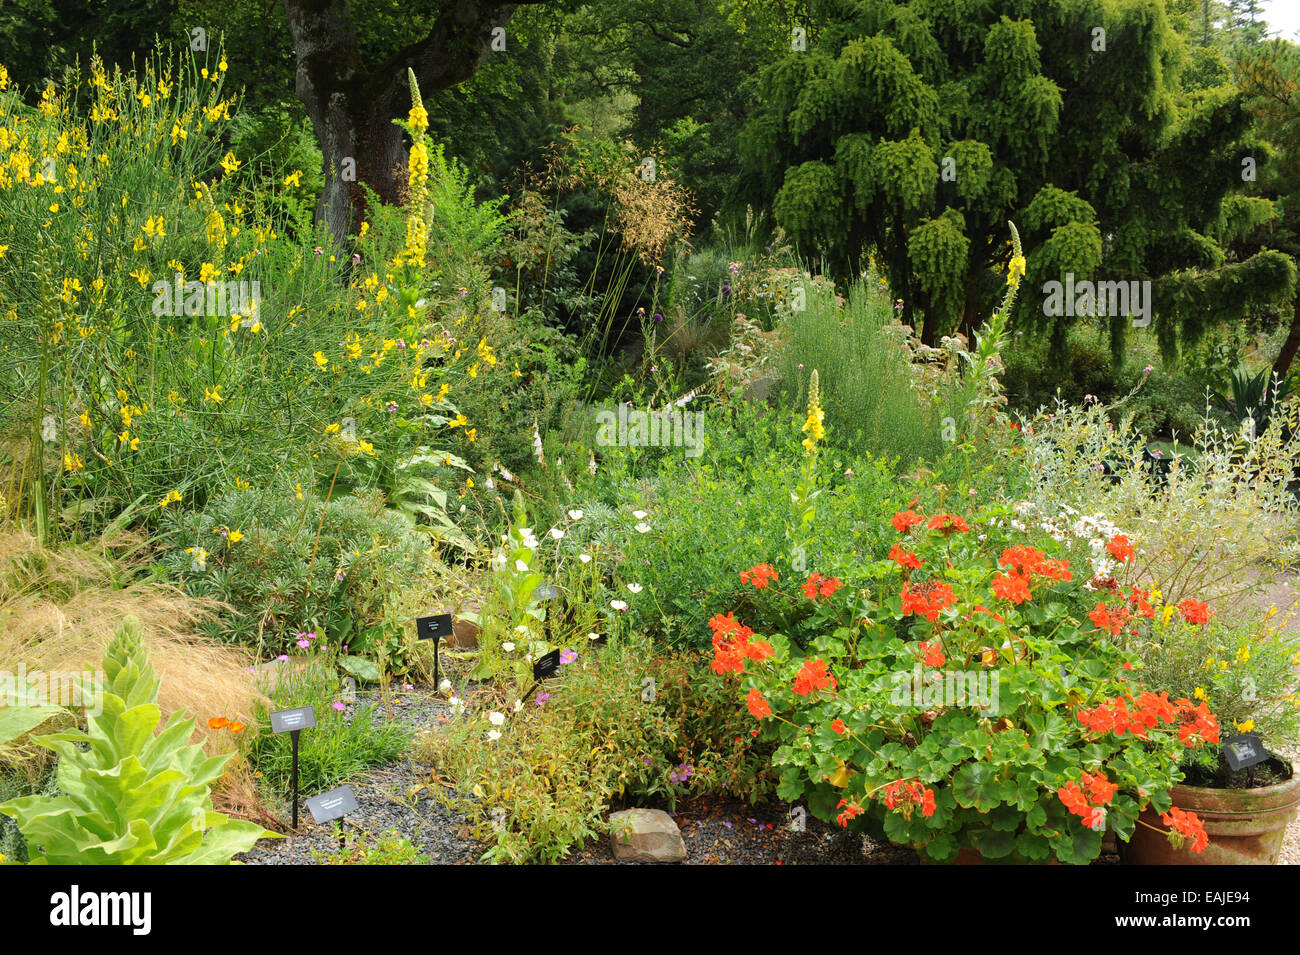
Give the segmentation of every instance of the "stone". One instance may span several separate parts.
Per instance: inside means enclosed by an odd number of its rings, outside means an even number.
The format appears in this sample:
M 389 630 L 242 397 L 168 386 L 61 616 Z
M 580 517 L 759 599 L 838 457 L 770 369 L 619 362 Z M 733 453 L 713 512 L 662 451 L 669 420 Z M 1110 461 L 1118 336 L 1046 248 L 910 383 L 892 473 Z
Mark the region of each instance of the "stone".
M 481 629 L 478 624 L 470 620 L 462 618 L 456 618 L 453 622 L 453 634 L 446 642 L 451 646 L 458 649 L 472 649 L 478 646 L 477 638 Z
M 610 818 L 611 830 L 611 845 L 616 859 L 620 861 L 647 862 L 682 862 L 686 856 L 686 847 L 679 828 L 670 816 L 664 811 L 637 808 L 613 813 Z

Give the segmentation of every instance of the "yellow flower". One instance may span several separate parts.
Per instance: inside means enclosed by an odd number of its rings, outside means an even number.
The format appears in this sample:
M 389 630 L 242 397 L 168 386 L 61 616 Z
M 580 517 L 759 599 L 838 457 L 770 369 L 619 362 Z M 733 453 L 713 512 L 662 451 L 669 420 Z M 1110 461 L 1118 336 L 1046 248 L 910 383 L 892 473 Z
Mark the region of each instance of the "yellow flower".
M 80 455 L 73 453 L 64 453 L 63 460 L 63 465 L 65 470 L 69 472 L 75 473 L 84 469 L 84 464 Z
M 301 170 L 296 170 L 284 179 L 284 185 L 289 186 L 299 187 L 301 183 L 301 178 L 302 174 Z
M 147 269 L 142 267 L 129 273 L 131 277 L 136 278 L 142 289 L 145 288 L 151 277 L 151 272 Z
M 1236 658 L 1237 662 L 1244 663 L 1249 661 L 1250 657 L 1250 650 L 1248 645 L 1244 645 L 1237 651 Z
M 218 385 L 210 389 L 206 387 L 204 389 L 204 402 L 222 403 L 223 399 L 220 392 L 222 386 Z
M 242 163 L 234 157 L 233 153 L 228 151 L 222 159 L 220 164 L 222 168 L 227 174 L 231 174 L 239 169 Z
M 326 426 L 325 431 L 326 434 L 334 434 L 340 432 L 340 425 L 337 423 L 333 423 Z
M 455 418 L 448 422 L 449 429 L 453 429 L 467 424 L 467 420 L 463 413 L 458 413 Z
M 79 418 L 81 424 L 86 427 L 92 427 L 92 421 L 87 410 L 83 410 Z
M 1248 719 L 1238 724 L 1234 720 L 1234 725 L 1239 732 L 1246 733 L 1251 732 L 1254 728 L 1255 725 L 1253 719 Z
M 171 503 L 181 501 L 181 496 L 178 490 L 170 490 L 159 502 L 159 506 L 162 508 L 166 508 Z
M 1018 287 L 1020 277 L 1026 274 L 1026 259 L 1022 256 L 1014 256 L 1010 261 L 1008 269 L 1007 280 L 1007 284 L 1014 287 Z
M 238 542 L 243 539 L 244 536 L 240 530 L 231 530 L 227 537 L 227 546 Z
M 313 357 L 320 368 L 323 369 L 328 365 L 328 358 L 319 350 L 314 353 Z
M 297 483 L 295 490 L 295 495 L 298 500 L 303 500 L 304 496 L 301 484 Z
M 1207 696 L 1205 691 L 1202 687 L 1198 686 L 1194 688 L 1193 698 L 1197 700 L 1206 700 Z
M 162 237 L 166 235 L 164 224 L 164 220 L 162 216 L 150 216 L 142 227 L 143 231 L 148 235 L 155 238 Z

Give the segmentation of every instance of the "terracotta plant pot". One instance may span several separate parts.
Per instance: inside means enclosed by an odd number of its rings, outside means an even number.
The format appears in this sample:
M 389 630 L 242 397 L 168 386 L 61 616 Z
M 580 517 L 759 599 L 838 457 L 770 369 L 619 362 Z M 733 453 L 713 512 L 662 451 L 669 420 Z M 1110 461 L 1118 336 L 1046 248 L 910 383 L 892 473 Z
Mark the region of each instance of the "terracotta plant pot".
M 1129 843 L 1121 849 L 1124 860 L 1127 864 L 1148 865 L 1272 865 L 1277 863 L 1286 829 L 1300 807 L 1300 775 L 1295 774 L 1291 764 L 1275 757 L 1274 762 L 1284 764 L 1292 775 L 1285 782 L 1253 789 L 1222 789 L 1175 785 L 1172 792 L 1174 806 L 1195 813 L 1203 822 L 1210 842 L 1202 853 L 1194 854 L 1188 845 L 1176 850 L 1169 842 L 1159 815 L 1148 808 L 1141 814 L 1139 824 Z

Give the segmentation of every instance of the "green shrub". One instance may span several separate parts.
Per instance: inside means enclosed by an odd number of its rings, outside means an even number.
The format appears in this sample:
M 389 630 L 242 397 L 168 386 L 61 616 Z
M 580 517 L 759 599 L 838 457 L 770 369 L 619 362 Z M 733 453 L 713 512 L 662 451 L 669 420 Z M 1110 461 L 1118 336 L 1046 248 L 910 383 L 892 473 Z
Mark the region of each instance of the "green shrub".
M 313 493 L 304 491 L 301 498 L 289 487 L 281 483 L 267 488 L 251 488 L 225 492 L 200 511 L 179 512 L 165 519 L 161 535 L 168 548 L 159 561 L 161 568 L 195 595 L 216 598 L 235 610 L 205 625 L 212 636 L 277 653 L 289 648 L 297 631 L 315 630 L 335 645 L 349 644 L 355 653 L 385 651 L 394 669 L 405 669 L 403 626 L 411 621 L 398 614 L 398 602 L 411 595 L 406 588 L 393 588 L 394 581 L 405 581 L 416 591 L 433 569 L 425 539 L 415 532 L 415 522 L 407 515 L 386 506 L 376 493 L 338 495 L 327 505 Z
M 896 459 L 903 465 L 938 454 L 943 444 L 937 412 L 925 405 L 913 387 L 913 370 L 900 334 L 890 330 L 894 310 L 870 281 L 851 285 L 845 304 L 839 304 L 831 287 L 809 283 L 805 309 L 785 312 L 784 346 L 775 365 L 790 407 L 801 409 L 806 401 L 809 377 L 814 369 L 819 371 L 823 405 L 829 418 L 837 423 L 831 443 L 852 452 Z

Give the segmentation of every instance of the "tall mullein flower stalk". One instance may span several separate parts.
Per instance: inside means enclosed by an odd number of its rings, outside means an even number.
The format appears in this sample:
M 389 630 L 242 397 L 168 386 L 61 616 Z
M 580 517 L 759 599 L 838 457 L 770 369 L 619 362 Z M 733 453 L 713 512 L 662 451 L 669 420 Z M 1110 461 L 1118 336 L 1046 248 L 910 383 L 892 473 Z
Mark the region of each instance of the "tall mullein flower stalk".
M 803 571 L 806 566 L 800 566 L 806 554 L 806 543 L 815 513 L 815 499 L 820 493 L 817 482 L 818 443 L 825 439 L 824 412 L 820 405 L 819 371 L 813 369 L 810 380 L 806 418 L 801 430 L 807 435 L 802 442 L 805 452 L 801 466 L 800 480 L 791 494 L 792 518 L 788 533 L 795 571 Z
M 406 130 L 413 140 L 408 155 L 408 214 L 405 246 L 397 258 L 397 265 L 407 264 L 419 267 L 424 264 L 428 235 L 430 213 L 428 196 L 429 162 L 427 139 L 428 118 L 414 73 L 407 69 L 413 105 L 405 122 L 394 120 Z
M 1012 253 L 1007 272 L 1007 285 L 1002 302 L 994 313 L 975 334 L 975 349 L 962 354 L 968 364 L 960 392 L 970 423 L 969 434 L 973 435 L 982 430 L 981 425 L 991 418 L 1000 425 L 1005 425 L 1005 415 L 1002 409 L 1006 402 L 998 376 L 1002 370 L 1001 354 L 1007 343 L 1007 331 L 1011 312 L 1014 306 L 1021 278 L 1026 274 L 1026 264 L 1018 231 L 1013 222 L 1008 222 L 1012 238 Z

